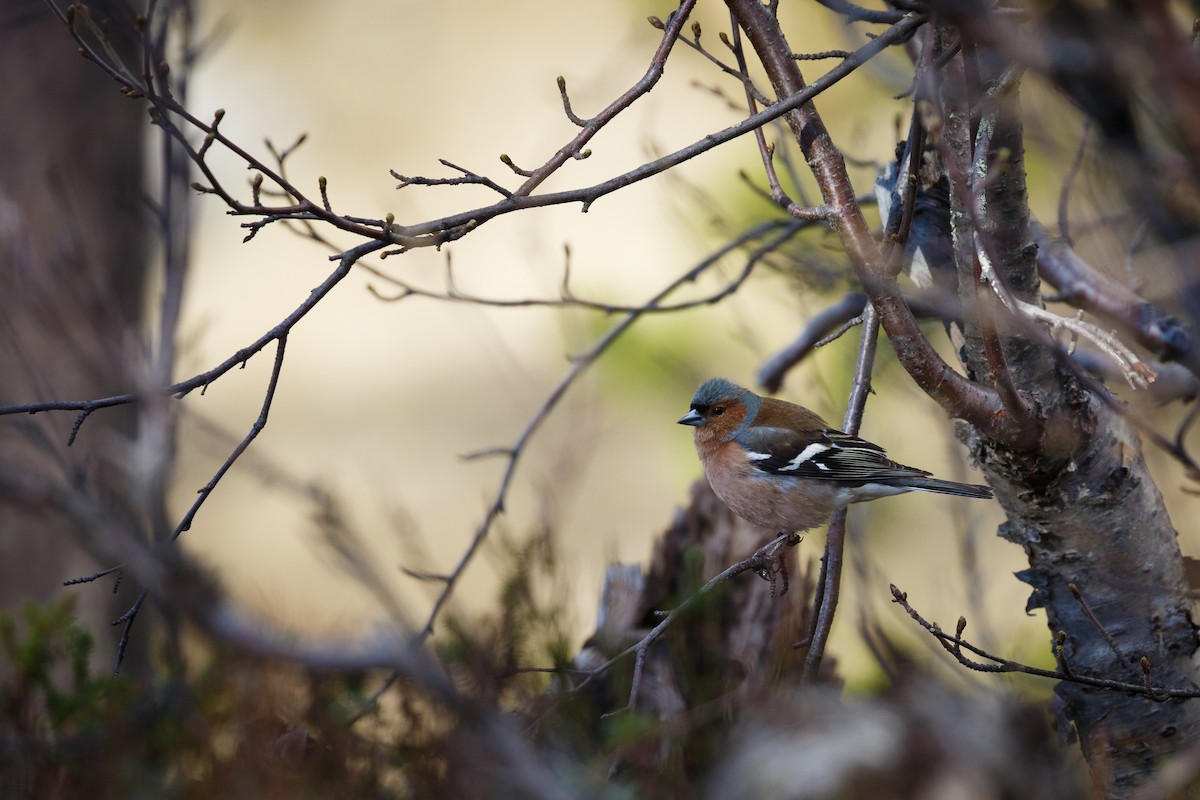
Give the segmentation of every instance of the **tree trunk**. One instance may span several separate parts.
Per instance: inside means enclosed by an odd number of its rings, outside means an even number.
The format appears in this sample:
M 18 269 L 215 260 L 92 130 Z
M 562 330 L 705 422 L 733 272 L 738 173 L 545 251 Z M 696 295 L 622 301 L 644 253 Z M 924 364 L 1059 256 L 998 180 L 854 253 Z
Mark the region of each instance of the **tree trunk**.
M 1037 304 L 1039 287 L 1025 185 L 1020 109 L 1016 89 L 1001 94 L 994 126 L 967 113 L 990 107 L 983 94 L 1005 65 L 979 63 L 962 30 L 944 29 L 941 36 L 962 46 L 955 62 L 972 68 L 943 79 L 940 129 L 949 163 L 954 241 L 961 301 L 965 309 L 981 308 L 1007 327 L 988 356 L 979 325 L 967 325 L 968 394 L 935 362 L 927 343 L 896 311 L 896 282 L 878 271 L 879 256 L 863 247 L 857 208 L 843 215 L 844 169 L 811 103 L 788 116 L 794 135 L 818 179 L 845 249 L 877 308 L 899 360 L 921 386 L 950 412 L 988 428 L 970 433 L 971 445 L 1009 518 L 999 533 L 1025 549 L 1031 567 L 1019 576 L 1035 588 L 1029 608 L 1045 608 L 1055 644 L 1061 630 L 1067 667 L 1074 673 L 1139 684 L 1143 681 L 1142 658 L 1148 659 L 1155 686 L 1192 688 L 1197 640 L 1175 532 L 1143 460 L 1136 432 L 1114 408 L 1086 387 L 1023 322 L 1004 318 L 990 288 L 980 295 L 975 237 L 980 236 L 1001 280 L 1015 297 Z M 1163 702 L 1063 681 L 1057 688 L 1061 721 L 1075 727 L 1098 787 L 1107 796 L 1128 796 L 1155 772 L 1163 760 L 1190 746 L 1200 731 L 1200 704 L 1188 700 Z M 778 98 L 788 97 L 805 86 L 773 14 L 756 0 L 726 0 L 766 69 Z M 1004 401 L 994 414 L 966 413 L 977 404 L 969 391 L 993 392 Z M 972 153 L 981 141 L 987 149 L 988 176 L 974 176 Z M 982 205 L 971 194 L 977 180 L 985 191 Z M 1104 633 L 1091 622 L 1083 604 L 1096 616 Z
M 1053 649 L 1064 632 L 1063 657 L 1073 673 L 1133 683 L 1143 682 L 1142 657 L 1148 659 L 1154 685 L 1183 689 L 1195 686 L 1197 638 L 1177 537 L 1155 483 L 1147 471 L 1137 433 L 1120 413 L 1085 387 L 1047 349 L 1022 336 L 1008 336 L 1004 348 L 1005 361 L 1027 404 L 1034 408 L 1043 434 L 1037 448 L 1021 452 L 975 435 L 971 446 L 1008 517 L 999 535 L 1023 547 L 1031 565 L 1018 576 L 1034 588 L 1027 609 L 1045 609 Z M 1129 796 L 1169 757 L 1194 742 L 1200 730 L 1200 705 L 1188 699 L 1163 702 L 1065 681 L 1056 686 L 1060 721 L 1074 726 L 1098 787 L 1109 797 Z M 986 178 L 986 216 L 978 221 L 1003 279 L 1019 299 L 1041 304 L 1026 192 L 1019 96 L 1015 88 L 1003 96 L 991 140 Z M 962 92 L 946 91 L 944 133 L 965 175 L 971 163 L 971 126 Z M 956 239 L 970 241 L 972 210 L 952 191 L 951 218 Z M 976 376 L 990 375 L 978 329 L 968 325 L 968 366 Z M 974 263 L 959 261 L 960 297 L 970 306 L 975 294 Z M 1088 616 L 1085 605 L 1115 643 L 1113 647 Z
M 0 18 L 0 73 L 9 76 L 0 101 L 0 235 L 0 376 L 0 404 L 100 397 L 134 387 L 130 356 L 138 341 L 145 277 L 143 154 L 144 111 L 118 93 L 112 81 L 77 55 L 70 37 L 41 0 L 7 2 Z M 0 427 L 0 468 L 53 481 L 88 480 L 101 487 L 127 458 L 123 445 L 134 424 L 133 409 L 110 409 L 89 419 L 71 450 L 64 449 L 73 418 L 60 413 L 35 415 Z M 45 600 L 62 591 L 63 580 L 113 565 L 99 563 L 72 538 L 73 526 L 54 509 L 30 504 L 25 497 L 0 495 L 0 605 L 12 608 L 20 597 Z M 102 630 L 132 602 L 127 592 L 113 598 L 107 586 L 93 588 L 85 605 L 94 630 Z M 91 2 L 91 16 L 103 25 L 115 15 L 132 16 L 124 2 Z M 108 25 L 118 46 L 133 30 L 131 18 Z M 111 666 L 111 648 L 100 648 L 99 661 Z

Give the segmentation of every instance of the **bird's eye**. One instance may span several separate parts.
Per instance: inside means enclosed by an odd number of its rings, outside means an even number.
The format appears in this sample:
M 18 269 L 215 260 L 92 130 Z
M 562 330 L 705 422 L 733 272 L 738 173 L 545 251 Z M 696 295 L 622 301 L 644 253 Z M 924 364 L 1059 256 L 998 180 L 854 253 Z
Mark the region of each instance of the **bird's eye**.
M 722 406 L 716 406 L 712 408 L 711 413 L 715 416 L 720 416 L 725 412 L 725 408 Z

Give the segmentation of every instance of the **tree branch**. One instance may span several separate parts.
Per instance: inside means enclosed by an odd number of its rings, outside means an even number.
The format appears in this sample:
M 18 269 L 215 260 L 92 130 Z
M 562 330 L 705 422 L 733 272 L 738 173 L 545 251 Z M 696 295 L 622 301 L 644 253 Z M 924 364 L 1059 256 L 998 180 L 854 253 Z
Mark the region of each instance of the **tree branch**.
M 816 109 L 807 99 L 805 83 L 778 26 L 768 10 L 755 0 L 726 0 L 763 64 L 782 105 L 791 105 L 796 98 L 804 98 L 804 103 L 787 112 L 786 119 L 818 182 L 827 206 L 831 209 L 835 229 L 864 289 L 874 305 L 898 359 L 920 387 L 952 416 L 962 418 L 990 436 L 1006 441 L 1015 434 L 995 393 L 975 384 L 953 370 L 940 356 L 920 331 L 917 321 L 899 293 L 895 274 L 888 270 L 857 203 L 841 153 L 835 147 Z M 907 36 L 926 21 L 923 16 L 910 13 L 888 31 L 904 28 Z

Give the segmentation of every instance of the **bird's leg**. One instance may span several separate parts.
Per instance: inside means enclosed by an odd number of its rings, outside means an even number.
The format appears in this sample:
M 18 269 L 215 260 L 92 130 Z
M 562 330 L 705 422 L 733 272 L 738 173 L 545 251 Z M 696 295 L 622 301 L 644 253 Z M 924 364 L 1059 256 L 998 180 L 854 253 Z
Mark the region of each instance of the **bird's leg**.
M 775 539 L 757 551 L 754 557 L 760 564 L 752 569 L 759 577 L 772 583 L 771 593 L 774 597 L 775 581 L 777 576 L 782 577 L 783 587 L 779 594 L 786 594 L 789 587 L 789 580 L 783 548 L 799 544 L 803 537 L 798 533 L 786 531 L 778 531 Z
M 777 555 L 782 556 L 781 552 L 783 548 L 798 545 L 802 540 L 802 535 L 798 533 L 790 531 L 777 531 L 775 539 L 764 548 L 765 554 L 769 557 L 773 557 Z

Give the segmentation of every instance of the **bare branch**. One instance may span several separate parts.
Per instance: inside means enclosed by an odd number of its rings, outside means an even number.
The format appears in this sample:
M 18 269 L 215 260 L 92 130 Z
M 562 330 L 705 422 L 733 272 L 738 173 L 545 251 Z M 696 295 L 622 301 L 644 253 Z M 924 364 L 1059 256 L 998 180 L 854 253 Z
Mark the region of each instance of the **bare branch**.
M 831 631 L 840 592 L 840 580 L 843 560 L 847 515 L 846 509 L 842 508 L 835 512 L 828 529 L 825 554 L 814 600 L 815 627 L 808 639 L 808 650 L 803 671 L 803 681 L 811 683 L 818 679 L 825 646 Z M 843 431 L 855 436 L 860 428 L 867 398 L 871 392 L 871 384 L 880 320 L 874 306 L 867 305 L 863 312 L 862 336 L 855 369 L 854 380 L 843 423 Z
M 236 367 L 241 366 L 269 344 L 287 335 L 349 272 L 358 259 L 381 248 L 381 243 L 371 241 L 345 252 L 340 258 L 338 268 L 309 294 L 299 306 L 278 324 L 252 343 L 241 349 L 212 369 L 163 388 L 160 393 L 180 399 L 196 389 L 203 389 Z M 139 402 L 138 394 L 129 393 L 91 400 L 73 401 L 48 401 L 0 407 L 0 415 L 29 414 L 58 410 L 81 411 L 81 418 L 99 409 Z
M 630 311 L 585 352 L 572 359 L 571 367 L 545 398 L 540 406 L 527 421 L 511 446 L 499 451 L 507 454 L 508 462 L 491 504 L 478 525 L 468 546 L 453 569 L 448 573 L 445 586 L 434 602 L 425 624 L 418 634 L 422 639 L 432 634 L 435 622 L 449 599 L 463 573 L 474 557 L 498 516 L 503 512 L 509 489 L 526 446 L 573 383 L 622 335 L 635 323 L 681 286 L 694 280 L 717 260 L 718 255 L 709 258 L 662 289 L 643 306 Z M 783 240 L 778 238 L 750 255 L 740 277 L 735 283 L 740 285 L 764 256 L 775 248 Z M 717 253 L 725 253 L 731 248 L 727 245 Z M 736 291 L 736 286 L 730 286 L 725 291 Z
M 1048 670 L 1020 663 L 990 653 L 974 645 L 961 637 L 967 623 L 960 617 L 956 634 L 948 634 L 940 626 L 925 619 L 908 601 L 906 593 L 891 584 L 892 600 L 902 607 L 911 618 L 938 640 L 942 647 L 962 665 L 976 671 L 998 673 L 1021 673 L 1142 696 L 1161 702 L 1174 699 L 1200 698 L 1200 689 L 1192 687 L 1186 688 L 1177 688 L 1149 685 L 1145 682 L 1131 683 L 1083 675 L 1071 670 L 1062 660 L 1058 670 Z M 977 656 L 981 661 L 969 657 L 966 653 Z
M 1031 227 L 1038 247 L 1038 268 L 1043 278 L 1054 285 L 1063 301 L 1093 314 L 1108 323 L 1116 326 L 1165 361 L 1179 361 L 1196 375 L 1200 377 L 1200 355 L 1194 345 L 1193 333 L 1187 323 L 1165 313 L 1124 286 L 1101 274 L 1081 258 L 1064 240 L 1052 237 L 1043 226 L 1035 222 Z
M 1084 160 L 1091 128 L 1091 118 L 1085 118 L 1081 132 L 1075 156 L 1065 177 L 1059 197 L 1058 210 L 1058 223 L 1061 236 L 1066 243 L 1071 247 L 1071 240 L 1069 224 L 1069 201 L 1070 193 Z
M 465 232 L 462 227 L 471 224 L 480 225 L 499 216 L 526 208 L 581 202 L 585 211 L 599 198 L 632 184 L 656 175 L 724 143 L 748 133 L 798 108 L 848 75 L 887 47 L 904 39 L 925 21 L 920 15 L 908 15 L 904 19 L 857 50 L 854 54 L 812 83 L 773 105 L 721 131 L 715 132 L 695 143 L 601 183 L 579 189 L 536 195 L 528 194 L 571 154 L 578 153 L 583 142 L 638 96 L 643 88 L 646 92 L 654 84 L 648 80 L 654 74 L 655 66 L 642 80 L 589 122 L 589 127 L 566 145 L 546 165 L 530 172 L 530 177 L 508 200 L 423 223 L 397 227 L 395 241 L 410 247 L 436 245 L 458 238 Z M 690 10 L 692 3 L 685 3 L 676 14 Z
M 786 119 L 816 177 L 827 205 L 831 208 L 840 240 L 863 286 L 878 312 L 883 326 L 901 363 L 922 389 L 952 415 L 964 419 L 990 435 L 1005 441 L 1016 435 L 995 394 L 958 374 L 941 358 L 921 332 L 913 314 L 900 296 L 895 276 L 889 272 L 855 199 L 842 156 L 833 144 L 817 110 L 809 103 L 790 109 Z M 806 96 L 806 85 L 769 11 L 753 0 L 726 0 L 770 76 L 778 96 L 789 98 L 779 105 L 789 105 L 794 98 Z M 908 14 L 886 33 L 905 27 L 905 36 L 925 21 L 920 15 Z

